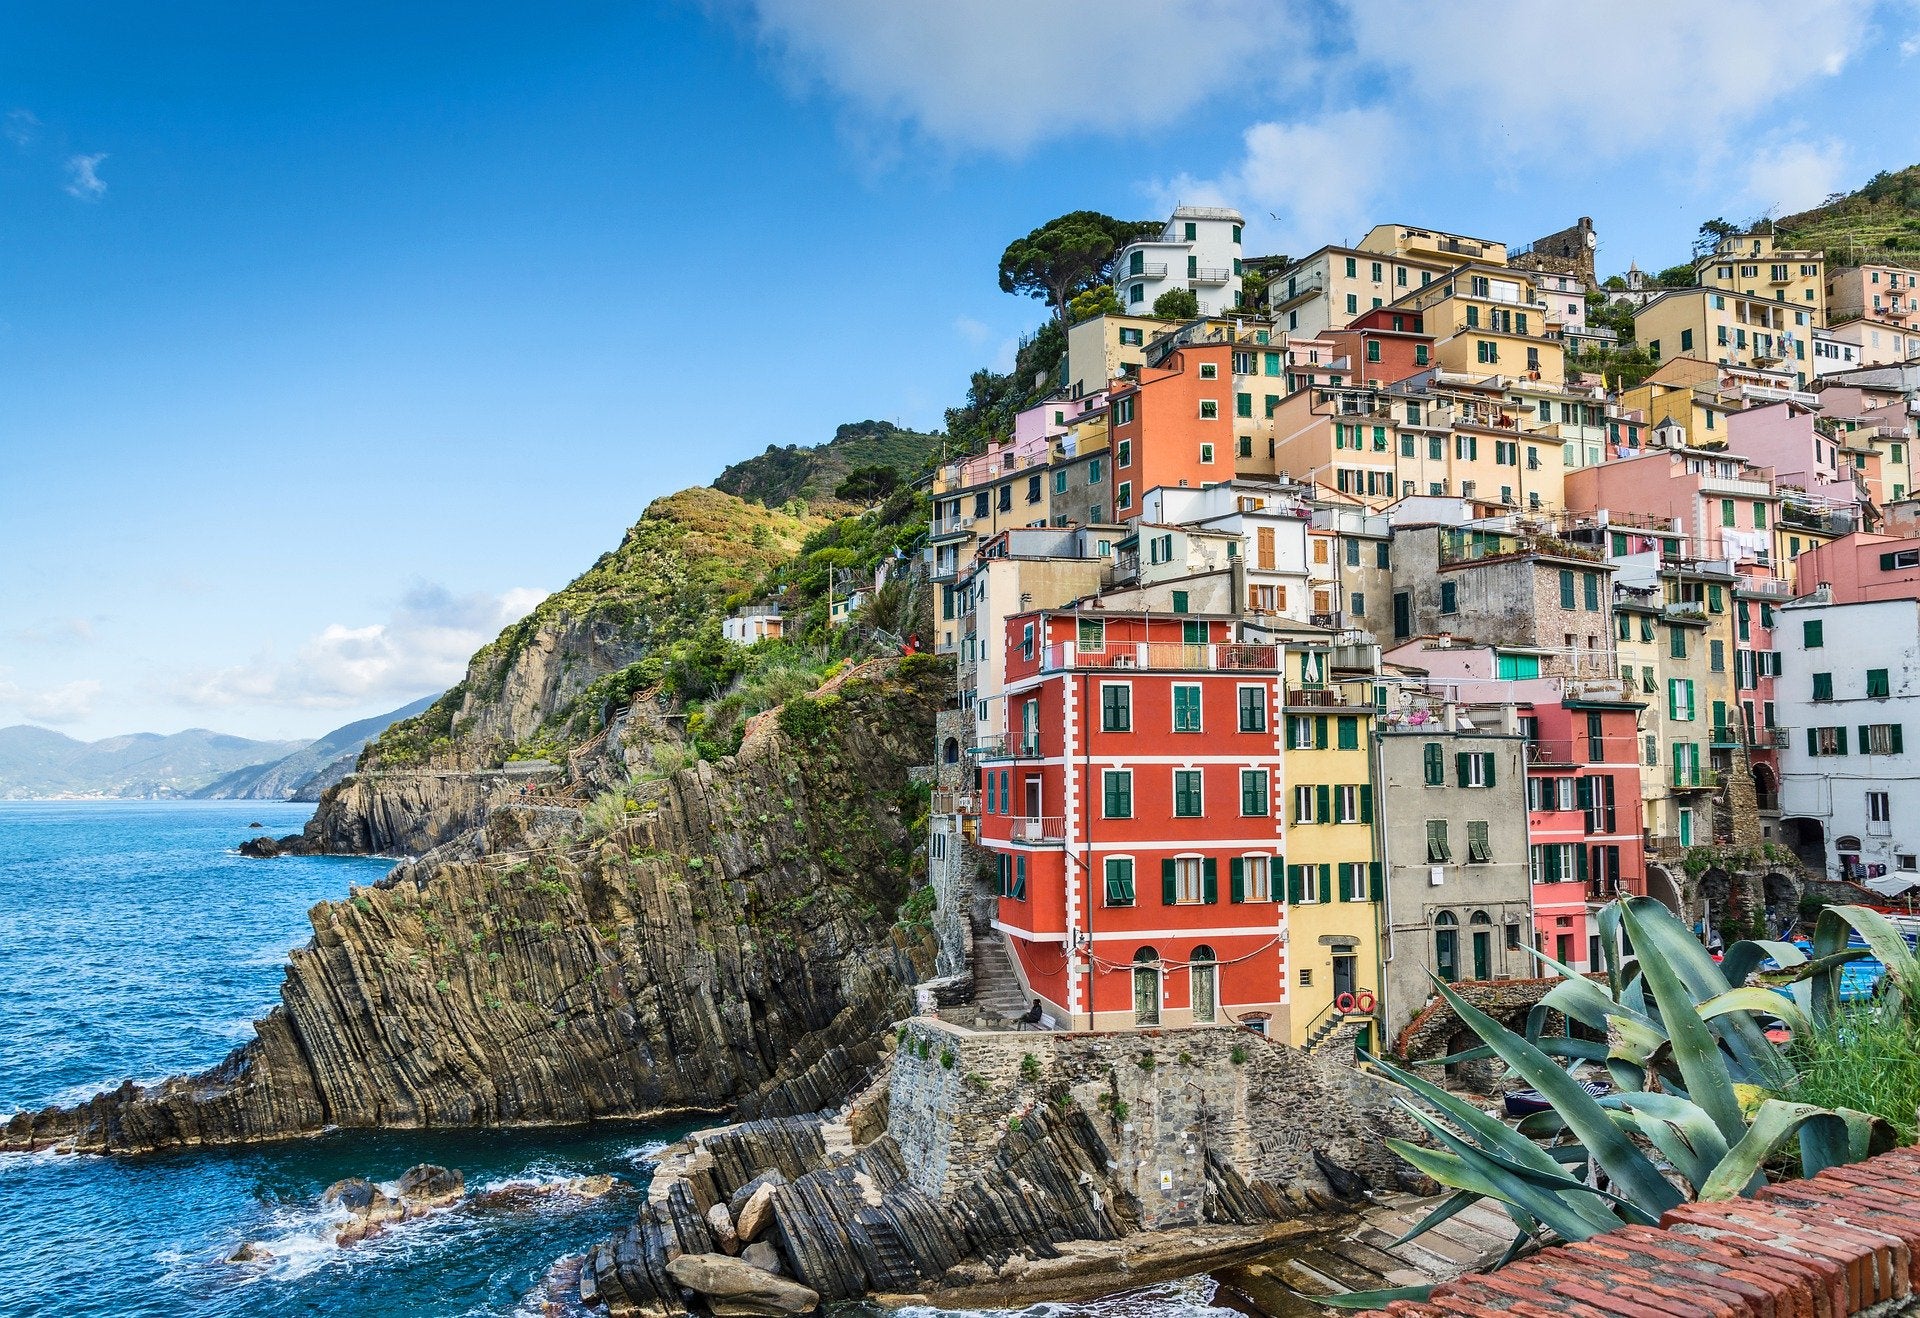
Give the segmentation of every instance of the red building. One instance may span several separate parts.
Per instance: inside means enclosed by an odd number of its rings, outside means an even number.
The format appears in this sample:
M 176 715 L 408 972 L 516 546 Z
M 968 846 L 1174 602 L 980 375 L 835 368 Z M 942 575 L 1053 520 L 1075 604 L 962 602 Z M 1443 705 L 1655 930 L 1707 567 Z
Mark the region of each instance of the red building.
M 1326 331 L 1323 337 L 1334 344 L 1338 353 L 1350 362 L 1351 383 L 1378 386 L 1390 385 L 1432 369 L 1432 336 L 1423 333 L 1423 316 L 1410 310 L 1378 307 L 1356 318 L 1346 329 Z
M 1522 725 L 1528 736 L 1529 857 L 1537 948 L 1578 971 L 1600 968 L 1598 933 L 1590 918 L 1593 908 L 1620 895 L 1646 893 L 1646 871 L 1641 823 L 1638 704 L 1567 697 L 1557 703 L 1539 703 L 1522 709 Z
M 996 923 L 1027 986 L 1065 1025 L 1098 1028 L 1263 1022 L 1286 1001 L 1279 646 L 1233 644 L 1234 619 L 1066 610 L 1018 614 L 1007 623 L 1006 742 L 986 749 L 980 773 L 980 844 L 994 856 L 1001 892 Z

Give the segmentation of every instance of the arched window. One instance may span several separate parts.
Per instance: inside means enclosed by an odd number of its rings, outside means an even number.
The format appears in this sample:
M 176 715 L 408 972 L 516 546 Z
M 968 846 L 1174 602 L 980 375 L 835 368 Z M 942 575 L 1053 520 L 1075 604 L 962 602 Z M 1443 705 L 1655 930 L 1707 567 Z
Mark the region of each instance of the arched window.
M 1484 911 L 1474 911 L 1470 917 L 1471 949 L 1473 961 L 1473 978 L 1478 981 L 1492 978 L 1492 925 L 1489 915 Z
M 1442 980 L 1449 982 L 1458 981 L 1459 975 L 1458 920 L 1450 911 L 1441 911 L 1434 918 L 1435 971 Z
M 1216 953 L 1209 945 L 1197 945 L 1190 954 L 1191 1007 L 1193 1020 L 1197 1023 L 1213 1023 L 1217 1015 Z
M 1133 972 L 1134 1010 L 1136 1025 L 1149 1026 L 1159 1025 L 1160 984 L 1159 953 L 1152 946 L 1140 947 L 1133 958 L 1134 966 Z
M 950 737 L 945 740 L 943 748 L 943 761 L 948 764 L 955 764 L 959 762 L 960 754 L 960 746 L 957 738 Z

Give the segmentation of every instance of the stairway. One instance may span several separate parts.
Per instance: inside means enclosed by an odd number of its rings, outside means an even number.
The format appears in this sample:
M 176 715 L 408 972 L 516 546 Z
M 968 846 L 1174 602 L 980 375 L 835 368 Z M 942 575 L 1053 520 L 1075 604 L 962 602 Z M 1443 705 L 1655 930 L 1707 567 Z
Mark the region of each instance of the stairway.
M 1333 1012 L 1307 1035 L 1301 1046 L 1301 1052 L 1312 1053 L 1329 1037 L 1337 1032 L 1348 1023 L 1348 1017 L 1338 1012 Z
M 988 1023 L 1003 1024 L 1019 1017 L 1029 1009 L 1030 1003 L 1023 995 L 1010 955 L 998 933 L 989 932 L 975 937 L 973 944 L 974 1005 Z

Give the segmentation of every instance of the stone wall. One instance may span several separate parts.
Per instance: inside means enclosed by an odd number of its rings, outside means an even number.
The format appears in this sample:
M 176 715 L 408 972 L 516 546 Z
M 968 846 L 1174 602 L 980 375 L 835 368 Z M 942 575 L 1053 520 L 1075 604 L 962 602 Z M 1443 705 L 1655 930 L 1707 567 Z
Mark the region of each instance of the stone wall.
M 1394 1057 L 1414 1061 L 1438 1058 L 1479 1045 L 1480 1041 L 1446 1000 L 1436 993 L 1393 1042 Z M 1449 986 L 1467 1002 L 1517 1032 L 1523 1032 L 1526 1018 L 1533 1007 L 1564 979 L 1558 977 L 1457 982 Z M 1453 1077 L 1481 1090 L 1491 1085 L 1498 1063 L 1467 1063 L 1472 1069 L 1460 1072 L 1449 1066 Z M 1544 1032 L 1557 1035 L 1564 1030 L 1564 1019 L 1557 1013 L 1551 1013 Z M 1591 973 L 1586 977 L 1600 982 L 1604 977 Z
M 1031 1032 L 977 1033 L 921 1017 L 904 1024 L 895 1056 L 888 1133 L 898 1146 L 908 1181 L 921 1193 L 944 1200 L 990 1173 L 1010 1132 L 1044 1108 L 1087 1113 L 1112 1151 L 1114 1185 L 1138 1202 L 1139 1224 L 1148 1229 L 1194 1224 L 1204 1218 L 1223 1163 L 1279 1205 L 1305 1208 L 1326 1192 L 1326 1178 L 1314 1161 L 1315 1151 L 1384 1187 L 1393 1185 L 1399 1163 L 1381 1144 L 1381 1134 L 1397 1126 L 1384 1087 L 1345 1064 L 1317 1058 L 1242 1030 L 1221 1028 L 1102 1033 Z

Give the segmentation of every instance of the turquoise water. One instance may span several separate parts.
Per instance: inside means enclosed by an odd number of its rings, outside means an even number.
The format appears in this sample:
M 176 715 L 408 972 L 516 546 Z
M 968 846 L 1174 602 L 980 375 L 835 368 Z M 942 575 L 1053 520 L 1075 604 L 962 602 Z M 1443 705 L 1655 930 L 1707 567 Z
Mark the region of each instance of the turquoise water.
M 0 1314 L 75 1317 L 98 1315 L 487 1315 L 540 1312 L 541 1280 L 552 1262 L 631 1222 L 649 1153 L 679 1130 L 608 1126 L 558 1132 L 437 1135 L 346 1133 L 270 1146 L 126 1159 L 0 1154 Z M 251 1021 L 275 1005 L 286 951 L 307 941 L 310 905 L 381 877 L 385 862 L 342 858 L 243 859 L 232 852 L 256 820 L 275 836 L 298 830 L 312 807 L 269 803 L 0 802 L 0 1115 L 84 1097 L 122 1081 L 205 1069 L 251 1035 Z M 462 1169 L 471 1189 L 611 1172 L 629 1187 L 601 1201 L 543 1196 L 538 1208 L 487 1213 L 462 1209 L 426 1218 L 349 1249 L 334 1247 L 316 1199 L 329 1183 L 352 1174 L 388 1181 L 423 1160 Z M 239 1267 L 222 1261 L 243 1241 L 262 1242 L 276 1257 L 263 1267 Z
M 134 1158 L 0 1154 L 0 1314 L 8 1318 L 244 1318 L 326 1314 L 331 1318 L 549 1314 L 543 1281 L 552 1263 L 626 1227 L 648 1178 L 648 1157 L 685 1128 L 611 1125 L 560 1131 L 432 1134 L 349 1132 L 273 1145 Z M 0 1115 L 84 1098 L 125 1078 L 150 1079 L 207 1068 L 251 1035 L 251 1021 L 276 1003 L 285 954 L 308 939 L 307 909 L 385 874 L 386 862 L 347 858 L 244 859 L 232 851 L 256 820 L 275 836 L 299 830 L 311 807 L 268 803 L 0 802 Z M 388 1182 L 419 1161 L 461 1168 L 471 1189 L 545 1186 L 601 1171 L 623 1179 L 625 1189 L 599 1202 L 547 1195 L 516 1211 L 455 1210 L 399 1226 L 363 1244 L 340 1249 L 316 1200 L 328 1184 L 354 1174 Z M 1033 1305 L 1023 1318 L 1231 1318 L 1202 1277 L 1082 1303 Z M 262 1267 L 224 1262 L 243 1241 L 261 1244 L 275 1257 Z M 914 1308 L 899 1318 L 973 1318 Z

